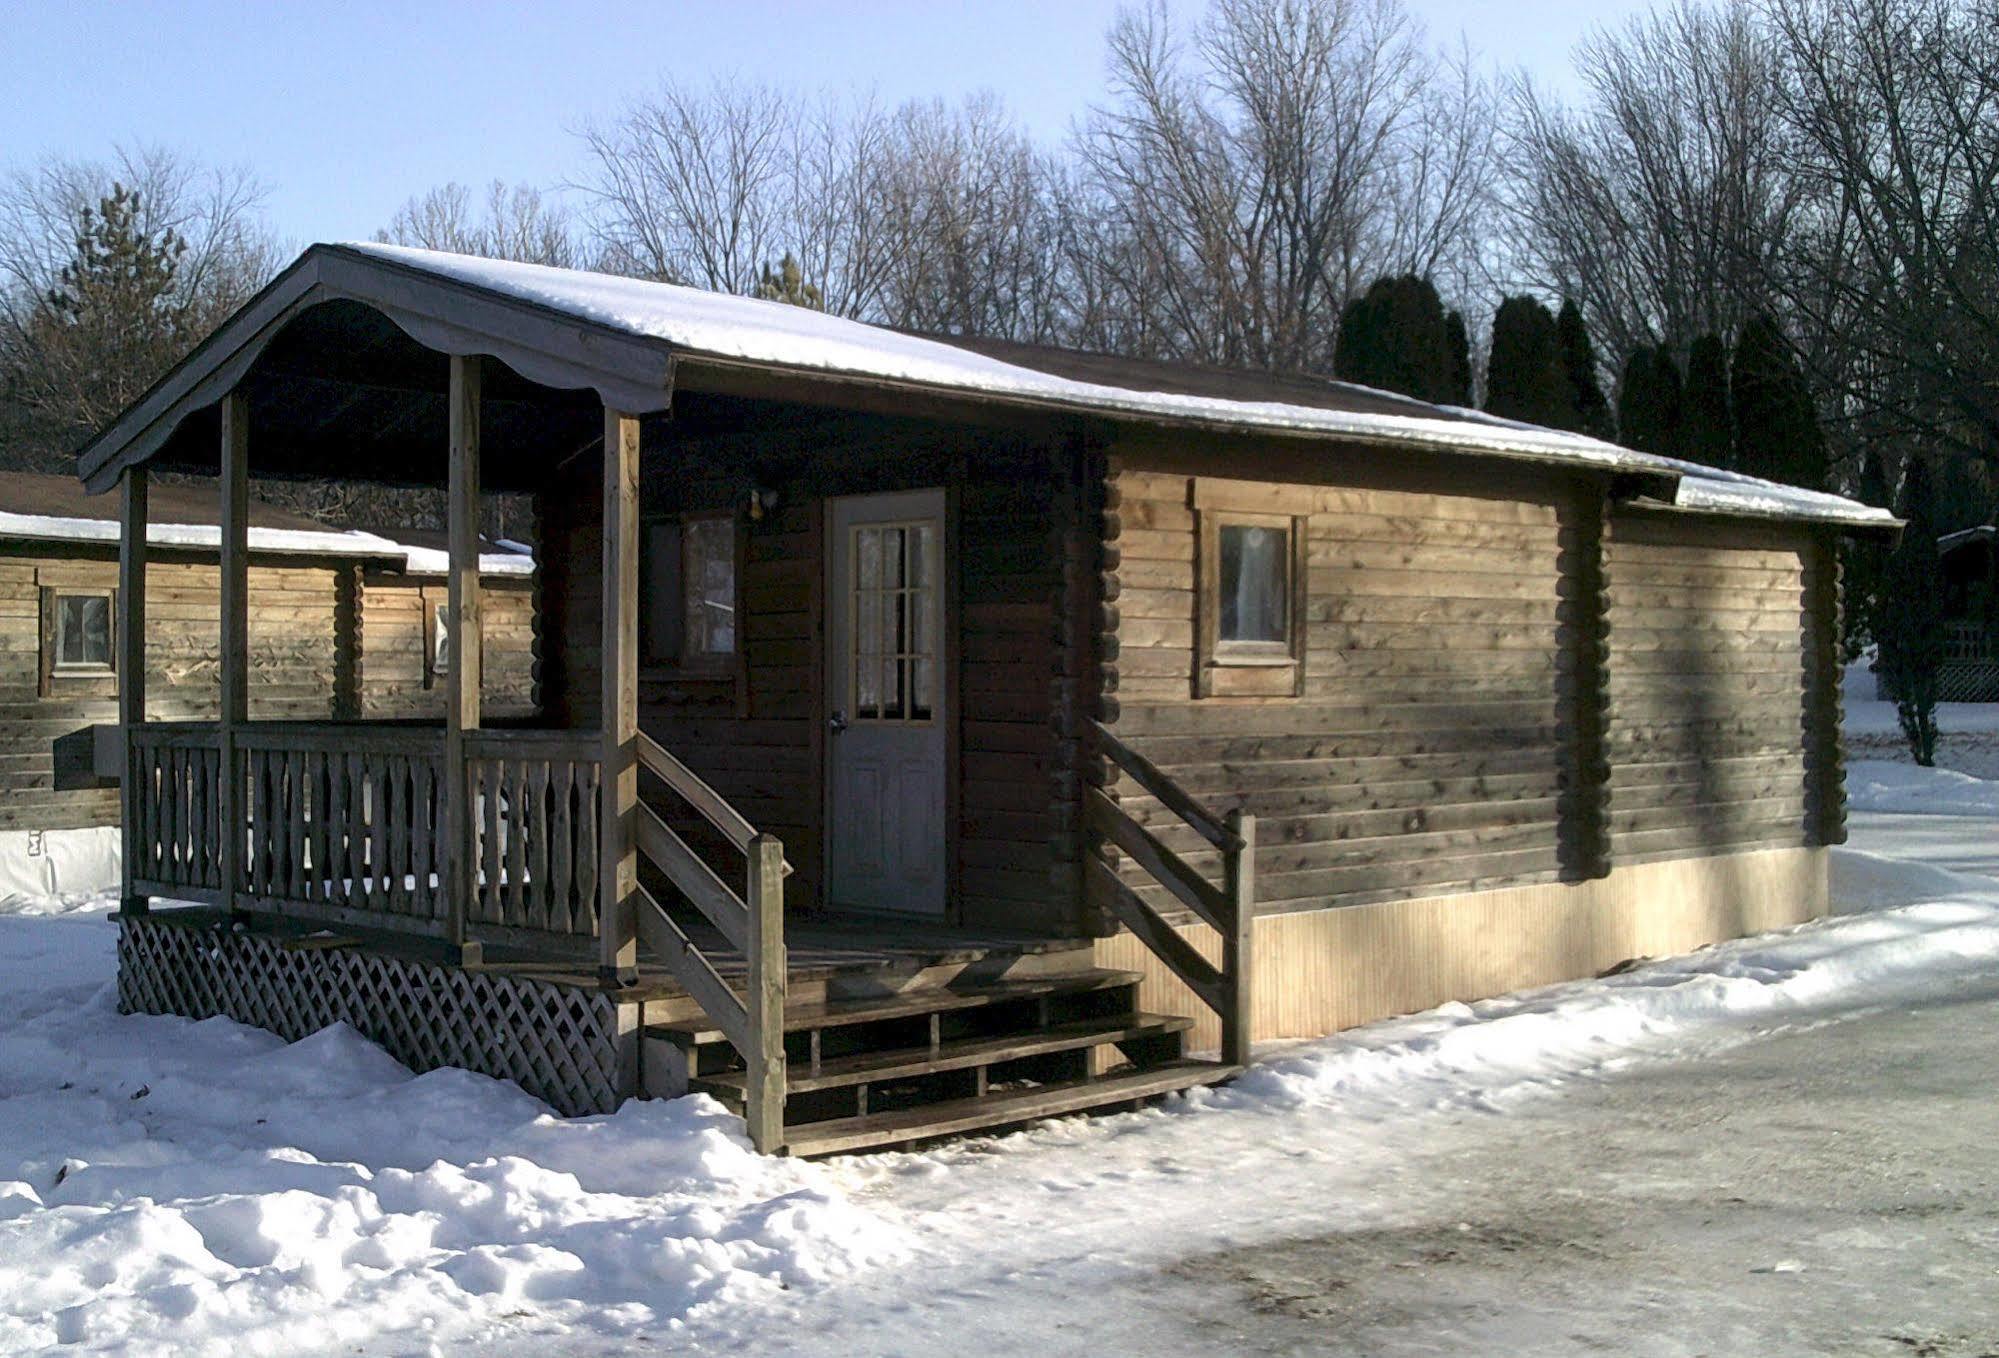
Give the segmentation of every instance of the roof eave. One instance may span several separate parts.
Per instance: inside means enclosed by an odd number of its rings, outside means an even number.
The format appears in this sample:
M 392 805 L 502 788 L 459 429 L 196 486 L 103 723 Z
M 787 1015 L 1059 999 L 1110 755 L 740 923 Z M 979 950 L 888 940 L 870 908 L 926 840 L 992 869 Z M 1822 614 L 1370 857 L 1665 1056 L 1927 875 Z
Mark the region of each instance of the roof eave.
M 155 456 L 186 416 L 219 400 L 235 387 L 285 325 L 305 310 L 329 301 L 351 300 L 376 310 L 426 348 L 453 355 L 489 354 L 534 383 L 560 389 L 595 389 L 608 406 L 637 415 L 665 409 L 671 403 L 673 355 L 668 345 L 583 321 L 558 311 L 337 246 L 314 245 L 80 450 L 76 471 L 93 494 L 113 488 L 121 471 Z

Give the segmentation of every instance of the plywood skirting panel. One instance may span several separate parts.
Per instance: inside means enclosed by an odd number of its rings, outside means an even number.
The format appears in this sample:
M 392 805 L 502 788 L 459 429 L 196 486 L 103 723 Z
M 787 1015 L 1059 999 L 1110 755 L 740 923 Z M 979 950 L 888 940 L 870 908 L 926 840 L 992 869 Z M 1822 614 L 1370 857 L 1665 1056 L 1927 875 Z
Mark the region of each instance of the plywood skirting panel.
M 1827 909 L 1827 852 L 1820 848 L 1785 848 L 1617 866 L 1606 878 L 1579 883 L 1550 883 L 1430 898 L 1267 915 L 1258 919 L 1254 938 L 1255 1036 L 1259 1039 L 1319 1036 L 1377 1019 L 1597 974 L 1627 959 L 1681 954 L 1710 943 L 1806 922 Z M 1195 1015 L 1194 1048 L 1213 1049 L 1220 1039 L 1216 1018 L 1128 932 L 1097 942 L 1097 965 L 1144 972 L 1140 1001 L 1146 1011 Z M 1179 930 L 1211 961 L 1219 954 L 1219 937 L 1197 922 Z
M 633 1060 L 637 1005 L 621 1005 L 604 992 L 499 973 L 448 967 L 355 948 L 288 949 L 275 937 L 175 922 L 170 912 L 121 919 L 118 982 L 120 1012 L 205 1017 L 226 1016 L 295 1042 L 335 1022 L 346 1022 L 418 1073 L 450 1065 L 512 1081 L 569 1117 L 611 1111 L 637 1089 Z

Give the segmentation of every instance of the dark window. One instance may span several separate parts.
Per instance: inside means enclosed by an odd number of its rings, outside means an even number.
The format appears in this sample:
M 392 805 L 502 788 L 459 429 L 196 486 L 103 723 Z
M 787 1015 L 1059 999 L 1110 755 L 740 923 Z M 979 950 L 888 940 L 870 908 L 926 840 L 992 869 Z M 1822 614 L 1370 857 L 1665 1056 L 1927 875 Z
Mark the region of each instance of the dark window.
M 646 665 L 721 670 L 738 651 L 737 526 L 730 515 L 652 521 L 643 528 L 641 650 Z

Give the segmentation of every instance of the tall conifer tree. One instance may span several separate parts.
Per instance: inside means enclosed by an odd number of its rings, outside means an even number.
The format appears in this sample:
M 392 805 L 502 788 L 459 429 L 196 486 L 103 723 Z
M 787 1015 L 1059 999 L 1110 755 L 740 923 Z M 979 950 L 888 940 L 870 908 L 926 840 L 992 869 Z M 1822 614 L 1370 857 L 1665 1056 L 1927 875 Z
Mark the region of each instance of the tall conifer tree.
M 1555 319 L 1537 299 L 1524 295 L 1505 298 L 1495 313 L 1486 381 L 1485 410 L 1494 415 L 1553 428 L 1574 429 L 1580 426 L 1563 364 Z
M 1662 455 L 1678 456 L 1681 445 L 1681 385 L 1678 368 L 1668 350 L 1642 345 L 1633 351 L 1625 366 L 1617 393 L 1618 438 L 1625 446 Z
M 1556 326 L 1562 366 L 1568 381 L 1570 399 L 1576 422 L 1567 426 L 1606 440 L 1615 436 L 1609 405 L 1599 382 L 1596 355 L 1579 307 L 1572 298 L 1565 298 L 1557 317 Z
M 1736 458 L 1739 469 L 1786 484 L 1825 490 L 1829 476 L 1829 456 L 1807 386 L 1782 332 L 1770 317 L 1760 314 L 1746 323 L 1737 341 L 1730 374 L 1730 401 L 1734 418 Z
M 1448 404 L 1470 409 L 1473 403 L 1473 373 L 1467 326 L 1462 312 L 1454 309 L 1446 316 L 1446 338 L 1448 362 Z
M 1445 312 L 1435 287 L 1427 280 L 1413 275 L 1380 278 L 1360 297 L 1350 301 L 1342 313 L 1334 360 L 1335 374 L 1341 379 L 1435 403 L 1456 403 L 1449 338 Z
M 1726 349 L 1718 335 L 1706 334 L 1696 339 L 1690 347 L 1682 407 L 1682 446 L 1687 459 L 1711 467 L 1730 468 L 1738 465 L 1730 407 Z

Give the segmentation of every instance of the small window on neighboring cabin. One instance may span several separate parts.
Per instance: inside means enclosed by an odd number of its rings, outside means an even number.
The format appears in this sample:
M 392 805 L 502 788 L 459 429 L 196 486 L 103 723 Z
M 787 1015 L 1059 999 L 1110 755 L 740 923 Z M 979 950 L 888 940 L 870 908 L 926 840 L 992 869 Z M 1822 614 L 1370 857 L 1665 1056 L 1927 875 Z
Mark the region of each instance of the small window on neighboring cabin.
M 115 674 L 114 628 L 115 592 L 108 589 L 77 589 L 43 586 L 40 590 L 41 659 L 39 693 L 42 697 L 54 696 L 57 680 L 109 679 Z
M 113 668 L 112 597 L 108 591 L 94 592 L 56 592 L 53 597 L 54 617 L 54 668 L 59 673 L 107 673 Z
M 738 649 L 737 526 L 733 515 L 723 514 L 654 521 L 643 526 L 641 650 L 645 665 L 721 673 L 731 668 Z
M 1301 691 L 1303 653 L 1303 520 L 1291 516 L 1199 510 L 1201 626 L 1197 635 L 1195 685 L 1198 696 L 1291 696 Z

